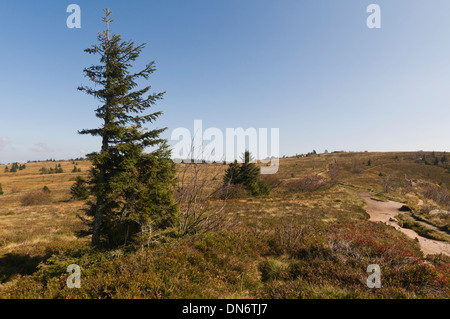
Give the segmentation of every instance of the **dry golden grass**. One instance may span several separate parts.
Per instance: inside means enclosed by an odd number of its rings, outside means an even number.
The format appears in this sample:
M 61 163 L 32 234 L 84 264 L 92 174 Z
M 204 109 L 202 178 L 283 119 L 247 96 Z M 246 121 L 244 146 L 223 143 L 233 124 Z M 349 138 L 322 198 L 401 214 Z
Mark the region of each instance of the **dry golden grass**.
M 183 240 L 174 248 L 161 248 L 166 254 L 155 256 L 154 263 L 158 263 L 158 257 L 173 263 L 172 254 L 180 258 L 180 265 L 186 261 L 184 254 L 194 254 L 188 258 L 199 258 L 198 264 L 193 262 L 194 272 L 184 279 L 190 285 L 180 286 L 180 282 L 172 282 L 170 278 L 183 270 L 170 267 L 161 261 L 161 265 L 166 265 L 168 287 L 181 290 L 168 296 L 183 297 L 215 296 L 279 298 L 297 296 L 301 287 L 305 297 L 350 297 L 354 296 L 371 297 L 359 283 L 366 270 L 357 268 L 374 258 L 382 259 L 388 264 L 392 262 L 383 250 L 388 246 L 398 250 L 408 258 L 409 254 L 421 257 L 419 245 L 394 229 L 369 222 L 360 192 L 372 192 L 381 198 L 396 199 L 416 208 L 420 200 L 429 201 L 420 193 L 418 186 L 408 187 L 409 180 L 433 182 L 446 189 L 450 186 L 450 175 L 445 168 L 420 163 L 416 159 L 423 154 L 414 153 L 336 153 L 281 159 L 279 171 L 275 176 L 282 184 L 273 189 L 270 196 L 228 200 L 225 209 L 234 235 L 219 233 L 210 235 L 214 245 L 206 245 L 207 249 L 224 249 L 220 255 L 208 254 L 200 256 L 198 251 L 205 243 L 201 240 L 194 247 L 189 244 L 190 239 Z M 90 166 L 89 161 L 77 161 L 82 173 L 72 173 L 73 161 L 54 162 L 28 163 L 25 170 L 14 173 L 4 173 L 4 165 L 0 165 L 0 180 L 4 193 L 0 198 L 0 262 L 0 293 L 14 286 L 20 277 L 33 274 L 38 264 L 57 252 L 88 245 L 89 237 L 78 236 L 87 228 L 76 215 L 83 214 L 84 202 L 71 201 L 70 188 L 78 175 L 87 177 Z M 220 186 L 227 165 L 219 164 L 200 165 L 180 164 L 178 168 L 178 180 L 186 185 L 192 185 L 196 176 L 207 180 L 208 193 Z M 286 184 L 316 173 L 331 181 L 326 186 L 312 192 L 292 192 L 287 189 Z M 51 190 L 51 203 L 44 205 L 23 206 L 20 199 L 29 192 L 42 190 L 45 185 Z M 142 269 L 138 268 L 123 284 L 133 283 L 139 286 L 144 281 L 155 286 L 161 276 L 150 271 L 141 278 Z M 241 282 L 235 284 L 235 279 L 219 279 L 223 287 L 205 284 L 209 280 L 216 283 L 216 278 L 210 277 L 201 267 L 226 274 L 240 271 Z M 266 260 L 266 255 L 272 256 L 275 277 L 280 276 L 277 280 L 261 283 L 259 268 Z M 286 237 L 291 241 L 289 226 L 294 219 L 296 228 L 305 233 L 298 248 L 282 246 Z M 296 273 L 296 267 L 301 263 L 303 278 L 284 278 L 286 269 L 275 269 L 280 262 L 290 264 L 290 272 Z M 387 175 L 396 175 L 396 184 L 388 194 L 383 192 L 384 180 Z M 65 173 L 41 175 L 39 171 L 42 167 L 53 168 L 60 163 Z M 326 274 L 328 267 L 335 268 L 337 262 L 342 278 L 334 279 Z M 125 296 L 140 297 L 144 291 L 120 289 Z M 26 296 L 27 280 L 11 295 Z M 391 297 L 398 293 L 393 283 L 381 296 Z M 415 296 L 414 288 L 402 288 L 400 295 L 404 297 Z M 95 276 L 105 276 L 93 268 L 92 285 L 103 284 Z M 129 255 L 131 263 L 121 265 L 124 269 L 133 268 L 135 255 Z M 245 255 L 239 250 L 238 242 L 246 247 Z M 14 269 L 16 263 L 24 264 L 28 267 Z M 337 165 L 337 171 L 329 171 L 330 165 Z M 341 261 L 350 259 L 357 267 Z M 37 285 L 30 295 L 40 293 Z M 291 254 L 287 262 L 285 249 Z M 283 243 L 273 243 L 281 238 Z
M 87 177 L 90 167 L 90 161 L 76 161 L 77 167 L 82 169 L 81 173 L 72 173 L 74 161 L 61 161 L 59 162 L 48 162 L 26 163 L 26 169 L 15 173 L 5 173 L 5 165 L 0 165 L 0 180 L 4 193 L 0 198 L 0 255 L 20 248 L 44 246 L 55 241 L 67 240 L 72 241 L 77 238 L 73 234 L 84 227 L 76 215 L 80 213 L 84 203 L 70 201 L 70 188 L 77 176 Z M 335 194 L 331 195 L 325 190 L 308 196 L 308 198 L 301 194 L 285 194 L 282 187 L 273 190 L 271 196 L 257 199 L 229 200 L 227 204 L 227 214 L 247 216 L 253 211 L 275 217 L 282 215 L 292 210 L 293 205 L 300 209 L 340 209 L 345 198 L 349 201 L 351 190 L 382 192 L 382 178 L 379 174 L 394 174 L 412 179 L 421 179 L 439 181 L 445 186 L 450 185 L 450 175 L 440 167 L 414 162 L 420 155 L 416 152 L 407 153 L 330 153 L 297 158 L 281 158 L 279 172 L 275 175 L 284 185 L 308 175 L 317 174 L 326 177 L 331 164 L 336 163 L 340 167 L 337 182 L 343 198 L 336 198 Z M 187 184 L 192 183 L 196 168 L 201 170 L 198 176 L 211 180 L 208 184 L 210 191 L 221 185 L 224 172 L 228 166 L 221 164 L 200 165 L 182 164 L 177 165 L 178 180 Z M 19 200 L 28 192 L 41 190 L 45 185 L 51 190 L 51 204 L 47 205 L 24 207 Z M 59 164 L 65 172 L 61 174 L 39 174 L 42 167 L 49 168 Z M 416 193 L 409 193 L 402 197 L 412 204 L 420 199 Z M 353 167 L 363 168 L 363 173 L 357 174 L 351 172 Z M 327 222 L 333 221 L 333 217 L 326 217 Z M 355 196 L 356 205 L 362 205 Z M 370 159 L 371 165 L 366 165 Z M 390 199 L 395 195 L 390 194 Z
M 79 175 L 86 176 L 91 163 L 85 161 L 80 161 L 78 167 L 82 169 L 82 173 L 71 173 L 74 166 L 71 161 L 58 162 L 32 163 L 26 164 L 26 169 L 15 173 L 5 173 L 4 165 L 0 165 L 0 181 L 5 195 L 0 196 L 0 257 L 6 254 L 28 255 L 33 256 L 40 255 L 56 247 L 62 247 L 73 242 L 85 242 L 87 238 L 78 238 L 76 233 L 87 228 L 77 216 L 83 207 L 84 202 L 70 202 L 70 188 L 75 177 Z M 50 203 L 45 205 L 22 206 L 21 198 L 30 192 L 42 190 L 45 185 L 50 189 Z M 65 172 L 61 174 L 41 175 L 39 171 L 42 167 L 53 168 L 56 164 L 60 164 Z

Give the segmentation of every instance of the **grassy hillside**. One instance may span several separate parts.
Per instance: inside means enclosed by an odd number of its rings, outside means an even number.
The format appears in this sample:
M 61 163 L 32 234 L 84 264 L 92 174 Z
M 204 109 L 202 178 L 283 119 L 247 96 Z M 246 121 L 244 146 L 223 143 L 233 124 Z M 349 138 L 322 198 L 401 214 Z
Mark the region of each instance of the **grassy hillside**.
M 380 200 L 392 199 L 406 204 L 412 209 L 403 216 L 417 221 L 419 217 L 444 231 L 450 226 L 445 216 L 428 214 L 433 209 L 449 210 L 450 173 L 446 162 L 435 163 L 434 158 L 441 159 L 444 154 L 419 152 L 403 153 L 367 153 L 335 153 L 281 159 L 277 175 L 263 177 L 272 187 L 271 195 L 258 197 L 237 196 L 227 199 L 223 210 L 214 210 L 215 205 L 222 205 L 223 201 L 214 196 L 201 206 L 210 208 L 212 227 L 203 232 L 166 241 L 149 248 L 134 250 L 126 248 L 109 251 L 89 248 L 89 238 L 84 235 L 87 228 L 78 216 L 83 216 L 84 202 L 71 201 L 70 188 L 77 176 L 87 176 L 90 165 L 83 160 L 77 163 L 82 172 L 72 173 L 75 163 L 71 162 L 28 163 L 25 169 L 15 173 L 5 173 L 5 165 L 0 166 L 0 181 L 5 195 L 0 195 L 0 298 L 450 298 L 450 258 L 442 255 L 424 257 L 417 242 L 385 224 L 370 222 L 360 192 L 370 192 Z M 201 165 L 210 190 L 219 189 L 226 166 L 221 164 Z M 378 263 L 382 270 L 382 288 L 373 290 L 366 287 L 367 266 Z M 76 263 L 82 270 L 82 289 L 68 289 L 66 267 Z M 190 185 L 195 172 L 193 166 L 183 164 L 178 167 L 180 180 Z M 46 185 L 52 193 L 28 206 L 24 200 L 33 192 L 41 191 Z M 42 167 L 54 167 L 59 164 L 65 172 L 58 174 L 41 174 Z

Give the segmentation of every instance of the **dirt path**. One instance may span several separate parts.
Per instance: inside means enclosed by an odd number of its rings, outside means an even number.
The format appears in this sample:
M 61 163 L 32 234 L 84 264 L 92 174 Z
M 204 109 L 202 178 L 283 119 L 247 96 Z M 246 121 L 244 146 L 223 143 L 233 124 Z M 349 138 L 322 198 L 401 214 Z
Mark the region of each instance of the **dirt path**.
M 400 213 L 398 209 L 404 205 L 400 203 L 391 201 L 387 202 L 376 201 L 372 199 L 370 194 L 364 193 L 360 196 L 365 200 L 367 204 L 364 208 L 370 216 L 370 221 L 377 222 L 382 222 L 395 228 L 413 239 L 417 238 L 424 255 L 440 254 L 441 253 L 450 257 L 450 244 L 426 238 L 419 235 L 413 230 L 400 227 L 399 225 L 393 218 Z

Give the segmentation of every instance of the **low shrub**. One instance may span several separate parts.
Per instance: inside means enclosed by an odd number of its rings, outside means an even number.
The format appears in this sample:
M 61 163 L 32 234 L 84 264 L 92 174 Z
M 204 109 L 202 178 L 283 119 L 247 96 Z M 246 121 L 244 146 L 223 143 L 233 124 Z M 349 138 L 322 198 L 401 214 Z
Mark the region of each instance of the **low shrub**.
M 229 185 L 224 185 L 219 188 L 216 192 L 214 197 L 224 200 L 229 199 L 244 199 L 248 197 L 249 196 L 248 192 L 244 186 L 243 184 L 227 184 Z
M 425 197 L 431 199 L 437 203 L 448 208 L 449 206 L 450 208 L 450 192 L 447 190 L 441 187 L 435 185 L 427 184 L 422 188 L 422 192 Z
M 274 189 L 280 186 L 282 182 L 279 178 L 273 175 L 261 175 L 260 177 L 260 181 L 261 181 L 269 187 L 271 188 L 269 189 Z
M 365 171 L 362 168 L 358 167 L 354 167 L 350 169 L 350 172 L 354 174 L 361 174 Z
M 20 201 L 23 206 L 41 205 L 50 204 L 51 202 L 51 197 L 49 193 L 45 191 L 41 190 L 43 191 L 33 191 L 28 193 L 21 197 Z
M 283 261 L 271 258 L 269 258 L 261 263 L 259 266 L 259 269 L 261 273 L 261 280 L 264 282 L 268 281 L 273 280 L 283 279 L 287 277 L 289 273 L 289 264 Z
M 288 190 L 292 192 L 310 192 L 315 191 L 323 187 L 328 185 L 328 180 L 323 177 L 317 174 L 312 174 L 314 175 L 309 175 L 302 178 L 288 183 L 287 186 Z

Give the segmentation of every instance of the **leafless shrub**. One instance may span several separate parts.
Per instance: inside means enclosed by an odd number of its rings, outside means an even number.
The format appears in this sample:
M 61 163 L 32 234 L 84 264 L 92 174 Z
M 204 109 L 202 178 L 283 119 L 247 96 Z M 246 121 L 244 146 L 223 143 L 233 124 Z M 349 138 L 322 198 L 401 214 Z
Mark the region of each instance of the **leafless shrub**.
M 335 182 L 339 176 L 341 169 L 339 165 L 335 162 L 328 166 L 328 175 L 333 183 L 334 182 Z
M 248 192 L 245 188 L 243 184 L 234 184 L 228 183 L 228 184 L 220 186 L 216 191 L 213 196 L 214 198 L 223 200 L 232 199 L 244 199 L 248 197 Z
M 282 184 L 282 181 L 277 177 L 273 175 L 261 175 L 260 178 L 260 180 L 270 187 L 270 189 L 274 189 L 278 187 Z
M 223 225 L 226 219 L 225 211 L 226 197 L 222 199 L 217 199 L 217 193 L 219 189 L 217 181 L 220 174 L 219 170 L 214 170 L 214 166 L 206 164 L 182 164 L 178 176 L 178 183 L 175 194 L 176 200 L 180 207 L 181 217 L 180 215 L 179 231 L 181 235 L 205 232 L 216 229 Z
M 396 184 L 395 182 L 396 178 L 396 175 L 394 174 L 388 174 L 384 176 L 383 181 L 383 189 L 385 193 L 387 193 L 395 188 Z
M 438 186 L 430 184 L 426 184 L 422 189 L 422 192 L 425 197 L 431 199 L 437 203 L 438 204 L 446 207 L 450 207 L 450 192 Z
M 362 168 L 354 166 L 354 168 L 353 166 L 350 170 L 351 173 L 356 174 L 361 174 L 365 171 Z
M 345 262 L 349 258 L 361 259 L 362 255 L 354 244 L 354 242 L 350 240 L 338 239 L 330 239 L 328 243 L 328 246 L 335 257 Z
M 51 197 L 49 193 L 44 191 L 33 191 L 28 193 L 21 197 L 20 201 L 23 206 L 42 205 L 51 203 Z
M 278 254 L 285 254 L 296 255 L 301 248 L 304 241 L 305 230 L 306 224 L 302 224 L 295 217 L 290 217 L 284 221 L 275 228 L 274 236 L 270 243 L 271 248 Z
M 288 183 L 287 186 L 288 190 L 294 192 L 309 192 L 317 190 L 322 187 L 328 185 L 328 180 L 323 177 L 317 174 L 312 174 L 314 175 L 309 175 L 302 178 Z

